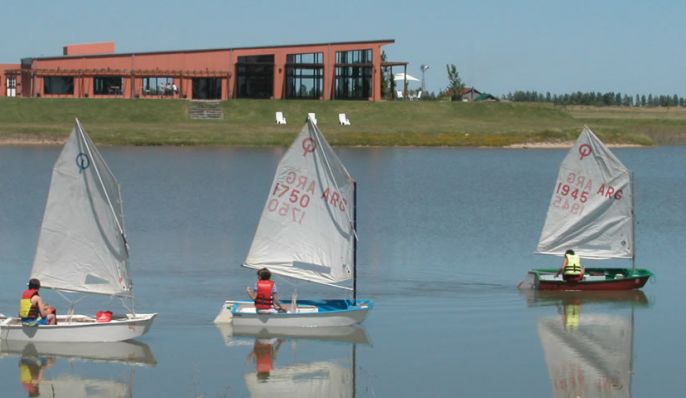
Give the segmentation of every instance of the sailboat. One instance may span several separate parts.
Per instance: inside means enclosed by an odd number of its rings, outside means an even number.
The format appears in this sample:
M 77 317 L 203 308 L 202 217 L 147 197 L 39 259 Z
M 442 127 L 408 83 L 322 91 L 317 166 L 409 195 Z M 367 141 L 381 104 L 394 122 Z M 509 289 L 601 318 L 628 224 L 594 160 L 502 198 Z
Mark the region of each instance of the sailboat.
M 258 313 L 252 300 L 226 300 L 216 318 L 215 323 L 231 322 L 235 325 L 282 327 L 328 327 L 352 325 L 363 321 L 373 306 L 371 299 L 357 299 L 355 208 L 355 183 L 316 125 L 309 119 L 280 161 L 250 249 L 243 266 L 254 269 L 268 268 L 273 274 L 353 291 L 351 299 L 280 300 L 289 311 L 278 313 Z M 344 284 L 352 279 L 352 288 Z
M 130 313 L 114 315 L 109 319 L 98 319 L 94 316 L 73 314 L 73 301 L 68 314 L 57 316 L 57 325 L 23 326 L 19 317 L 8 317 L 0 320 L 0 338 L 8 340 L 24 340 L 40 342 L 107 342 L 122 341 L 138 337 L 147 332 L 157 313 L 138 314 L 133 311 L 133 290 L 128 268 L 129 252 L 124 227 L 119 184 L 95 146 L 77 119 L 75 125 L 54 166 L 46 207 L 30 277 L 40 279 L 41 287 L 55 290 L 67 300 L 66 293 L 94 294 L 118 297 Z
M 617 258 L 632 259 L 632 268 L 585 268 L 583 279 L 577 282 L 568 282 L 556 274 L 559 268 L 529 270 L 530 283 L 533 288 L 544 290 L 622 290 L 642 288 L 653 273 L 648 270 L 635 268 L 633 192 L 631 173 L 598 138 L 588 127 L 584 127 L 575 144 L 562 162 L 537 248 L 538 253 L 562 256 L 570 248 L 583 259 L 610 259 Z

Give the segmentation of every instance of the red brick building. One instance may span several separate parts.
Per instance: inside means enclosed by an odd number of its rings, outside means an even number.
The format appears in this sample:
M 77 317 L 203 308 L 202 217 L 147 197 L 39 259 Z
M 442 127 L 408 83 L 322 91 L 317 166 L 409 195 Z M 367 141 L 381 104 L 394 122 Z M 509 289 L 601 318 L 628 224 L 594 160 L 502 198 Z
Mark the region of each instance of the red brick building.
M 382 47 L 394 43 L 394 39 L 366 41 L 289 45 L 276 46 L 116 54 L 114 42 L 70 45 L 64 47 L 63 56 L 22 59 L 20 65 L 0 64 L 0 74 L 3 83 L 1 96 L 51 97 L 69 98 L 179 98 L 225 100 L 236 98 L 295 99 L 355 99 L 376 101 L 381 99 Z

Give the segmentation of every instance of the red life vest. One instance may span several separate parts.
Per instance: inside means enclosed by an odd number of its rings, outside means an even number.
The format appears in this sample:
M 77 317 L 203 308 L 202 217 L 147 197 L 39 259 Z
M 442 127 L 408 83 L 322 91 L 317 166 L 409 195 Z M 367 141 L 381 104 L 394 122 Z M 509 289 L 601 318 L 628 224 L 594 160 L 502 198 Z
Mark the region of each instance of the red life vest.
M 31 300 L 34 295 L 39 295 L 38 290 L 34 289 L 27 289 L 22 293 L 22 297 L 20 301 L 19 316 L 22 318 L 40 318 L 40 311 L 37 304 L 34 304 Z
M 255 300 L 255 308 L 259 310 L 262 309 L 273 309 L 273 290 L 274 282 L 270 280 L 257 280 L 257 288 Z

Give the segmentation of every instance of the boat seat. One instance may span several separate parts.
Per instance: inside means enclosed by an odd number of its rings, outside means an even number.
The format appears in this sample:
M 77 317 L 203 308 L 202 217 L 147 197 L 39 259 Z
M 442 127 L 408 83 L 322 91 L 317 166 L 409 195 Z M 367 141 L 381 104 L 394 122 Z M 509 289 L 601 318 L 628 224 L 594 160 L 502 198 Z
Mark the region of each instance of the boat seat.
M 609 279 L 604 275 L 584 275 L 583 281 L 603 281 Z
M 306 305 L 304 306 L 298 306 L 296 310 L 297 313 L 316 313 L 320 310 L 315 306 Z M 252 305 L 242 305 L 238 307 L 237 312 L 242 313 L 249 314 L 253 314 L 257 313 L 256 308 Z M 289 305 L 285 305 L 286 308 L 289 308 Z M 287 312 L 291 313 L 290 311 Z

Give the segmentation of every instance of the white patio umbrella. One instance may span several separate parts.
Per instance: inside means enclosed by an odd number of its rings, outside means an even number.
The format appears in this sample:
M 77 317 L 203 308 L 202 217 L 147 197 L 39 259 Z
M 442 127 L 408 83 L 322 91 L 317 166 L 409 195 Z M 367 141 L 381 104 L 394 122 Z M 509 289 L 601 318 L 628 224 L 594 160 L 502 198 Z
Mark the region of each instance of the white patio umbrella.
M 400 72 L 402 73 L 398 73 L 394 74 L 394 78 L 392 78 L 396 81 L 402 81 L 407 80 L 408 82 L 411 81 L 418 81 L 421 79 L 418 79 L 408 74 L 404 73 Z

